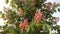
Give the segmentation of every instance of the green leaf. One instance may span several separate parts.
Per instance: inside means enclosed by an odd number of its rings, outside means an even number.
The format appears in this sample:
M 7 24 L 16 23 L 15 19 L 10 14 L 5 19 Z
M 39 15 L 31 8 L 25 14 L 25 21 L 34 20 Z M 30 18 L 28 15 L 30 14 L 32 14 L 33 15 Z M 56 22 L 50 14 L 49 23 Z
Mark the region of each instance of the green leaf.
M 10 3 L 9 2 L 9 0 L 5 0 L 6 4 Z
M 60 8 L 58 8 L 59 13 L 60 12 Z

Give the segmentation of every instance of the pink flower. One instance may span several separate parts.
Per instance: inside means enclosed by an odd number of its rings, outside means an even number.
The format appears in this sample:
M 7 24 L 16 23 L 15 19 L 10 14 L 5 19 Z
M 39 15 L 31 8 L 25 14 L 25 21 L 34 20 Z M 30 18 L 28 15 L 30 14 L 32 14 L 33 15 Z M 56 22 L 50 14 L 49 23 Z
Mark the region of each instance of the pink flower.
M 52 21 L 57 22 L 59 21 L 59 17 L 54 17 L 56 18 Z
M 51 9 L 52 3 L 50 2 L 49 1 L 46 5 L 46 9 L 49 11 Z
M 22 13 L 24 13 L 22 8 L 19 8 L 19 14 L 22 15 L 24 14 Z
M 9 17 L 6 15 L 4 15 L 5 20 L 9 20 Z
M 30 29 L 29 28 L 29 24 L 28 19 L 25 19 L 24 22 L 19 25 L 21 29 L 26 30 Z
M 41 21 L 45 18 L 42 12 L 43 11 L 38 10 L 35 14 L 34 18 L 36 22 L 40 22 Z
M 26 25 L 28 25 L 29 24 L 28 19 L 25 19 L 23 23 Z
M 19 27 L 22 29 L 24 29 L 24 24 L 22 23 L 18 25 L 20 26 Z

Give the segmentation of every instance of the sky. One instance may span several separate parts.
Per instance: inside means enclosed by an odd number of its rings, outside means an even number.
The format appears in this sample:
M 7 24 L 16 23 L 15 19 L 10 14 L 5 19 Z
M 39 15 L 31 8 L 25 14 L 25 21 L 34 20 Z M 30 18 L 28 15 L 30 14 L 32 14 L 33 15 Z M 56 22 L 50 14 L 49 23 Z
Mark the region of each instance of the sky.
M 4 7 L 9 7 L 9 5 L 5 4 L 5 1 L 4 0 L 0 0 L 0 11 L 4 12 L 3 11 L 3 7 L 6 6 Z M 48 0 L 45 2 L 53 2 L 51 3 L 57 2 L 55 3 L 60 3 L 60 0 Z M 59 17 L 60 18 L 60 11 L 59 13 L 56 9 L 57 12 L 52 15 L 55 17 Z M 0 20 L 0 26 L 3 26 L 4 25 L 4 21 L 2 17 Z M 60 19 L 59 21 L 57 24 L 60 25 Z
M 58 12 L 58 10 L 57 10 L 58 8 L 56 8 L 56 13 L 53 14 L 54 17 L 59 17 L 60 18 L 60 12 Z M 47 2 L 52 2 L 53 4 L 55 1 L 56 3 L 60 3 L 60 0 L 47 0 Z M 60 19 L 59 19 L 59 22 L 57 22 L 57 25 L 59 25 L 60 26 Z M 59 7 L 60 8 L 60 7 Z

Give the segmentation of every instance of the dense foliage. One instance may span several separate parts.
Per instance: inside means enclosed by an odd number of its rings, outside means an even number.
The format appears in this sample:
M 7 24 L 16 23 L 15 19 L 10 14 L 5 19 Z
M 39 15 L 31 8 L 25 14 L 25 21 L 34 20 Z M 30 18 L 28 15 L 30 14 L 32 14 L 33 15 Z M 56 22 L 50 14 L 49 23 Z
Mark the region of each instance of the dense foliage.
M 55 23 L 59 21 L 59 18 L 57 17 L 53 17 L 52 14 L 57 11 L 55 9 L 57 6 L 58 5 L 54 3 L 53 5 L 51 2 L 45 3 L 46 0 L 10 0 L 12 1 L 6 0 L 6 3 L 9 4 L 10 3 L 11 8 L 8 8 L 4 7 L 4 13 L 2 15 L 4 16 L 2 16 L 6 22 L 5 21 L 5 26 L 3 27 L 4 29 L 4 33 L 9 34 L 49 34 L 50 30 L 53 26 L 51 25 L 55 24 L 57 24 Z M 60 11 L 59 8 L 58 10 Z

